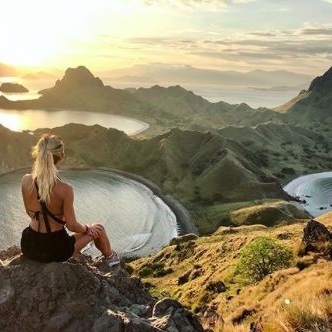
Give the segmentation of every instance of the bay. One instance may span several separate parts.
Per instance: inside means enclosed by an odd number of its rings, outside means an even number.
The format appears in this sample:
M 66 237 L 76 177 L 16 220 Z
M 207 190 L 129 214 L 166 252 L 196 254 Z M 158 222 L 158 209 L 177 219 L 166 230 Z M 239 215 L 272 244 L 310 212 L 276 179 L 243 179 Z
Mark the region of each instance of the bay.
M 146 130 L 150 126 L 146 123 L 132 118 L 122 116 L 103 113 L 78 111 L 61 109 L 51 110 L 12 110 L 0 109 L 0 124 L 14 131 L 34 130 L 40 128 L 52 128 L 62 126 L 71 123 L 75 123 L 87 125 L 92 125 L 97 124 L 107 128 L 114 128 L 124 132 L 128 135 L 135 135 Z
M 178 227 L 176 218 L 172 210 L 148 188 L 140 183 L 108 171 L 96 170 L 62 170 L 59 175 L 73 186 L 75 195 L 74 207 L 77 219 L 82 223 L 103 223 L 114 249 L 127 256 L 144 256 L 154 253 L 163 246 L 168 244 L 172 238 L 178 236 Z M 25 211 L 20 191 L 21 176 L 28 171 L 21 170 L 6 174 L 0 177 L 0 222 L 2 231 L 0 233 L 0 248 L 3 249 L 11 245 L 19 245 L 20 238 L 22 230 L 29 224 L 29 218 Z M 98 255 L 97 249 L 93 246 L 88 248 L 88 254 Z
M 304 209 L 310 213 L 314 217 L 324 214 L 328 212 L 332 211 L 332 172 L 323 172 L 302 176 L 297 178 L 293 180 L 284 187 L 284 190 L 292 196 L 297 197 L 306 202 L 303 205 Z

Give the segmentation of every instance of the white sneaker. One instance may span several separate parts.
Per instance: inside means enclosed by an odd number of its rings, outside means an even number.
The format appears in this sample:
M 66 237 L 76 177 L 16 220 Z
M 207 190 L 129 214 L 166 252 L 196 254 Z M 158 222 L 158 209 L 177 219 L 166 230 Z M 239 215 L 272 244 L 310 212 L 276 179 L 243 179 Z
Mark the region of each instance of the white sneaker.
M 118 255 L 115 251 L 112 250 L 111 253 L 111 255 L 104 260 L 106 264 L 110 267 L 112 267 L 112 266 L 120 264 L 120 259 Z

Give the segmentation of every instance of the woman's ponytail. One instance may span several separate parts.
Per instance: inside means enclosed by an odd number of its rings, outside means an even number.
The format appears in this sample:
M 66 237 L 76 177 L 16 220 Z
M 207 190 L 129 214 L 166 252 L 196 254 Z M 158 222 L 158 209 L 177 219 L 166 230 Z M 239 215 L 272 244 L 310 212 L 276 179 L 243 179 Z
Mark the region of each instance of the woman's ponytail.
M 40 200 L 49 203 L 52 190 L 53 187 L 58 178 L 58 170 L 55 164 L 59 159 L 63 157 L 64 152 L 64 148 L 63 143 L 60 137 L 56 135 L 44 134 L 39 140 L 37 144 L 33 147 L 32 151 L 32 155 L 35 159 L 32 170 L 32 177 L 34 181 L 37 181 L 39 192 Z

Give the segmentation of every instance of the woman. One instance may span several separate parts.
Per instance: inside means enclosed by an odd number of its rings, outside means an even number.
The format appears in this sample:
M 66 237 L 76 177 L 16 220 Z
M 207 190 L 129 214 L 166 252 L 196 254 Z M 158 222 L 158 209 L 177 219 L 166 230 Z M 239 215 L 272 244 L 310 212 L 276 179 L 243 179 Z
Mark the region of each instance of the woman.
M 27 174 L 22 177 L 22 194 L 25 207 L 27 213 L 31 219 L 29 226 L 22 232 L 21 247 L 23 255 L 31 259 L 43 262 L 60 261 L 66 261 L 74 254 L 80 252 L 89 242 L 93 241 L 104 257 L 107 264 L 112 266 L 120 263 L 119 257 L 115 251 L 111 250 L 110 242 L 102 224 L 85 225 L 78 222 L 75 216 L 73 204 L 74 196 L 72 186 L 58 178 L 58 169 L 60 164 L 64 157 L 64 145 L 60 137 L 56 135 L 44 134 L 33 148 L 32 155 L 35 159 L 32 170 L 32 174 Z M 64 226 L 75 233 L 70 237 L 64 227 Z

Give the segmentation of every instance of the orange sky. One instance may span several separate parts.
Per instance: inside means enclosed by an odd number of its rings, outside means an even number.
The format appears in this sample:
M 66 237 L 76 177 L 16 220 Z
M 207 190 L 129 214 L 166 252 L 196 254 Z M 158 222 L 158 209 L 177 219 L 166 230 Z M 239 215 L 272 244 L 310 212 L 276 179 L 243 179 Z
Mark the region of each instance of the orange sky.
M 95 71 L 127 67 L 137 64 L 155 63 L 189 65 L 201 68 L 247 71 L 257 69 L 273 70 L 284 69 L 306 73 L 321 73 L 332 65 L 332 0 L 278 0 L 205 0 L 73 0 L 12 0 L 1 3 L 1 27 L 0 31 L 1 43 L 0 61 L 5 64 L 58 68 L 74 67 L 78 65 L 85 65 Z

